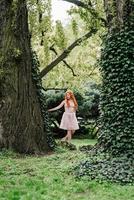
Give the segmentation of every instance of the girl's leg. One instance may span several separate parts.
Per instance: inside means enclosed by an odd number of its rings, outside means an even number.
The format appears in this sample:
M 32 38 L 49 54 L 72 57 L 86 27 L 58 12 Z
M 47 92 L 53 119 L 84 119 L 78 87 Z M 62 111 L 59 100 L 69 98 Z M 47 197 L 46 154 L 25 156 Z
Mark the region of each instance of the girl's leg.
M 73 130 L 71 131 L 72 135 L 75 133 L 75 130 Z
M 67 130 L 67 135 L 60 140 L 63 141 L 69 141 L 70 142 L 72 138 L 73 133 L 74 135 L 75 130 Z
M 67 135 L 60 140 L 62 141 L 67 141 L 68 135 Z
M 67 132 L 66 136 L 61 139 L 61 141 L 68 141 L 69 134 L 68 133 L 68 129 Z
M 72 134 L 71 130 L 67 130 L 67 136 L 66 136 L 68 141 L 70 142 L 72 138 Z

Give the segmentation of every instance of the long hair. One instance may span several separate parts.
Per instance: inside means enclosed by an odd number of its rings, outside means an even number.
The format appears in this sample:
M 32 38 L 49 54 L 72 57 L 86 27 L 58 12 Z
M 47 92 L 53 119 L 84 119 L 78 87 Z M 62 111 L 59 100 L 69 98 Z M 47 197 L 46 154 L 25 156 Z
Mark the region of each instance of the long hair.
M 67 93 L 71 94 L 70 95 L 70 97 L 73 102 L 76 109 L 78 109 L 78 104 L 74 95 L 72 91 L 71 90 L 67 90 L 65 94 L 65 100 L 68 107 L 70 107 L 70 104 L 68 99 L 67 98 Z

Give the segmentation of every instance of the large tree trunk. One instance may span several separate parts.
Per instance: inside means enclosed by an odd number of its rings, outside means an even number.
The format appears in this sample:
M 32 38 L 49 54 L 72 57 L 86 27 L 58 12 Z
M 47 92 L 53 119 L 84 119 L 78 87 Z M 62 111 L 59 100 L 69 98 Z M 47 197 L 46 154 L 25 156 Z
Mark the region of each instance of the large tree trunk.
M 108 151 L 114 154 L 120 154 L 120 153 L 132 155 L 134 152 L 134 4 L 133 0 L 105 0 L 105 7 L 109 31 L 105 41 L 105 45 L 102 54 L 101 62 L 103 82 L 101 100 L 101 125 L 102 123 L 101 131 L 99 135 L 99 144 L 103 147 L 104 151 Z
M 44 133 L 43 119 L 42 119 L 40 107 L 36 91 L 36 87 L 32 80 L 32 56 L 30 48 L 30 41 L 28 27 L 28 20 L 26 4 L 26 0 L 1 0 L 0 3 L 0 63 L 0 104 L 0 147 L 11 148 L 18 152 L 23 153 L 34 153 L 47 152 L 49 148 L 48 149 L 46 133 Z

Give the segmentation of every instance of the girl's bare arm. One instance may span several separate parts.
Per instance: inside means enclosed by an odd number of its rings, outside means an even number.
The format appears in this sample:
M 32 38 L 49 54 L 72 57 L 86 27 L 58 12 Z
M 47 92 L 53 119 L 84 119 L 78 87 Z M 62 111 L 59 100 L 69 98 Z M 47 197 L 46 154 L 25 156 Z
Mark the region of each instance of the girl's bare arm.
M 63 106 L 65 103 L 65 101 L 62 101 L 59 105 L 53 108 L 48 110 L 49 111 L 54 111 L 60 109 L 62 106 L 63 108 Z

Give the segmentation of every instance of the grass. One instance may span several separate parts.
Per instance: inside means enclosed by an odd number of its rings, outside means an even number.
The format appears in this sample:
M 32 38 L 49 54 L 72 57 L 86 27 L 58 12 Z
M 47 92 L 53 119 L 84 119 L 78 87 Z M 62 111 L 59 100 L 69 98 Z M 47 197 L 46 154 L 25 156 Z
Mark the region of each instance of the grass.
M 0 153 L 0 200 L 130 200 L 134 199 L 134 187 L 127 185 L 123 186 L 106 182 L 102 184 L 98 183 L 94 181 L 88 181 L 87 179 L 77 180 L 69 170 L 80 161 L 84 159 L 85 155 L 77 150 L 77 151 L 66 151 L 58 151 L 54 154 L 40 157 L 31 157 L 33 156 L 20 157 L 14 156 L 16 155 L 11 152 Z M 87 140 L 76 140 L 76 139 L 72 142 L 78 146 L 88 144 L 94 144 L 95 141 Z
M 96 142 L 96 140 L 91 139 L 93 140 L 85 139 L 73 139 L 72 142 L 74 144 L 78 147 L 82 146 L 83 145 L 94 145 Z

